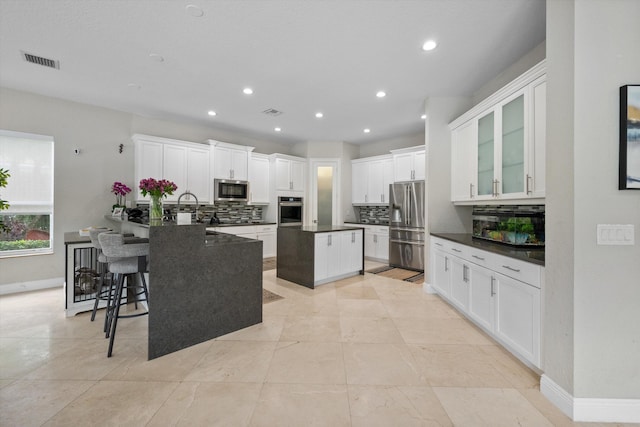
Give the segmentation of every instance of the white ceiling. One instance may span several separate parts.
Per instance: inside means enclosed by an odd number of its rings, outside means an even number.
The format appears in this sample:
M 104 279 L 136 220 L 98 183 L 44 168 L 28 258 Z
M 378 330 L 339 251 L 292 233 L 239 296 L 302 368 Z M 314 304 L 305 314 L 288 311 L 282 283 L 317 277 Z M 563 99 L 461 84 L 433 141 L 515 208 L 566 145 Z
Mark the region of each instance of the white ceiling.
M 545 0 L 129 0 L 0 0 L 0 86 L 121 110 L 159 119 L 191 121 L 285 143 L 304 141 L 342 141 L 360 143 L 422 132 L 423 101 L 430 96 L 468 96 L 545 39 Z M 60 61 L 59 71 L 27 62 L 22 58 L 21 51 Z M 420 49 L 425 40 L 433 38 L 439 43 L 435 51 L 425 52 Z M 276 118 L 261 113 L 267 107 L 284 112 Z M 200 17 L 192 16 L 187 5 L 196 5 L 204 14 Z M 242 89 L 248 85 L 255 90 L 252 96 L 243 95 Z M 388 94 L 381 100 L 374 95 L 381 89 Z M 164 62 L 158 62 L 150 54 L 162 55 Z M 214 118 L 207 115 L 209 109 L 218 112 Z M 325 113 L 322 119 L 314 118 L 317 111 Z M 279 134 L 273 130 L 277 125 L 283 129 Z

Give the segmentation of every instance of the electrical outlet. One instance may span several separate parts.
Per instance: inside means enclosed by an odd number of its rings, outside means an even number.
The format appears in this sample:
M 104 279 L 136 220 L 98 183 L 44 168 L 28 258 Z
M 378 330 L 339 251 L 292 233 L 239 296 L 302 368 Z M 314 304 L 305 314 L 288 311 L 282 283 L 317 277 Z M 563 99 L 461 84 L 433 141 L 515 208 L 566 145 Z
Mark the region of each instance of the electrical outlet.
M 634 236 L 634 224 L 597 224 L 597 245 L 635 245 Z

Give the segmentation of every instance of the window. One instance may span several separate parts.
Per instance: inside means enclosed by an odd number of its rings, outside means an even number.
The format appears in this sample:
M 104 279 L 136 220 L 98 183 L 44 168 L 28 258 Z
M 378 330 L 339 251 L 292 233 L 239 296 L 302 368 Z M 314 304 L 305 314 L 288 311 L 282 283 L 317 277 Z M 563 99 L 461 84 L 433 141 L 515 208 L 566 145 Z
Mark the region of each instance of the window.
M 4 230 L 0 231 L 0 257 L 52 253 L 53 219 L 53 182 L 54 142 L 53 137 L 0 130 L 0 168 L 9 172 L 7 186 L 0 189 L 0 198 L 8 202 L 9 208 L 0 212 Z

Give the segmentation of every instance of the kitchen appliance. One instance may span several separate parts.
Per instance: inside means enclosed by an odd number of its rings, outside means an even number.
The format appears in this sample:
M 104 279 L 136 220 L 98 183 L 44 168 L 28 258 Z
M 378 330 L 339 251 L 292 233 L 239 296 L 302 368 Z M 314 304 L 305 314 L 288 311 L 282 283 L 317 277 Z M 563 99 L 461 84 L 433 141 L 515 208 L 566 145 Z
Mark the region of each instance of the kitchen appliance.
M 279 197 L 278 201 L 278 226 L 301 226 L 303 222 L 303 197 Z
M 472 214 L 473 228 L 473 238 L 488 240 L 515 246 L 532 247 L 545 247 L 545 205 L 523 205 L 521 206 L 475 206 Z
M 390 266 L 420 271 L 424 271 L 425 214 L 424 216 L 424 208 L 425 186 L 424 181 L 413 181 L 411 182 L 401 182 L 390 184 L 389 199 L 389 213 L 390 217 L 389 238 L 389 262 Z
M 249 182 L 247 181 L 220 179 L 214 179 L 214 201 L 238 201 L 247 202 L 249 195 Z

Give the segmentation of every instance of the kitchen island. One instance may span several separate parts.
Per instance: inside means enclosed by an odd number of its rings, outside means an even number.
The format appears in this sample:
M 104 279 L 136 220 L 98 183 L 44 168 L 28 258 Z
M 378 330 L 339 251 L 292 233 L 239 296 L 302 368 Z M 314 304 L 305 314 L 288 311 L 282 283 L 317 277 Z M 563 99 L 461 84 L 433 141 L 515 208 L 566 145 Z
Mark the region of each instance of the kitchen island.
M 277 233 L 277 277 L 287 280 L 312 289 L 318 286 L 329 282 L 364 273 L 364 249 L 363 228 L 355 226 L 291 226 L 279 227 Z
M 206 230 L 205 224 L 178 225 L 165 223 L 161 226 L 149 226 L 122 221 L 123 229 L 130 229 L 136 234 L 149 234 L 149 297 L 148 356 L 150 360 L 217 337 L 262 322 L 262 241 Z

